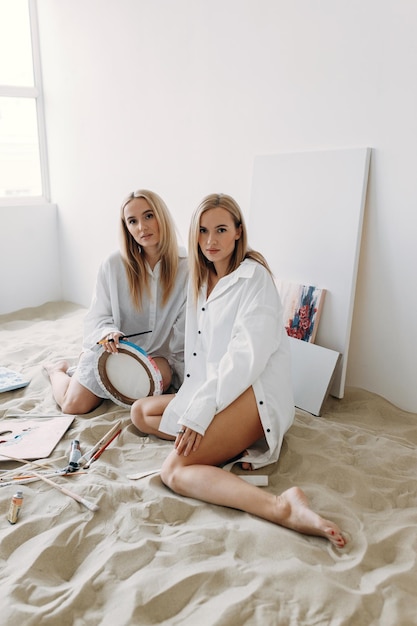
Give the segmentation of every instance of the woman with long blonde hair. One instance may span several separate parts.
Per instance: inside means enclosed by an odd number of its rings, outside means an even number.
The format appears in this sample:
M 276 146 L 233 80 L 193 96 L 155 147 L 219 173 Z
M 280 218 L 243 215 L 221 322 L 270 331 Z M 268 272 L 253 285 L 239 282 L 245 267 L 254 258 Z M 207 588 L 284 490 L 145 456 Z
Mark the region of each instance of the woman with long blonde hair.
M 289 346 L 282 315 L 282 305 L 269 267 L 263 256 L 248 247 L 246 228 L 241 210 L 233 198 L 223 194 L 211 194 L 203 200 L 192 216 L 189 235 L 190 279 L 186 321 L 184 382 L 177 394 L 138 400 L 132 405 L 131 418 L 140 431 L 175 441 L 173 450 L 164 462 L 161 472 L 162 481 L 178 494 L 245 511 L 302 533 L 323 536 L 338 547 L 344 547 L 345 540 L 339 528 L 332 522 L 321 517 L 311 509 L 302 490 L 294 487 L 278 495 L 249 483 L 224 467 L 231 461 L 241 462 L 245 470 L 256 469 L 277 461 L 285 433 L 294 421 L 294 411 Z
M 66 361 L 45 365 L 44 368 L 50 379 L 55 400 L 64 413 L 85 414 L 96 408 L 108 396 L 97 380 L 95 369 L 98 341 L 105 351 L 112 353 L 119 351 L 121 337 L 135 333 L 145 332 L 134 340 L 155 362 L 161 374 L 164 392 L 172 386 L 177 389 L 183 381 L 183 355 L 185 308 L 188 274 L 188 266 L 185 252 L 179 249 L 174 221 L 165 203 L 159 195 L 154 192 L 142 189 L 132 193 L 123 201 L 120 210 L 120 250 L 111 254 L 100 266 L 91 305 L 85 319 L 83 350 L 75 371 L 71 372 Z

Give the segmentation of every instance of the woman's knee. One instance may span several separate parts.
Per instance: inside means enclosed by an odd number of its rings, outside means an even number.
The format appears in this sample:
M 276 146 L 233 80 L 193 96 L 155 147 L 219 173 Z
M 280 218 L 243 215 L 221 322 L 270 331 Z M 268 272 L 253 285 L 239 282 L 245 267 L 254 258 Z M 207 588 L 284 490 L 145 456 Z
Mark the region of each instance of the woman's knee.
M 132 404 L 130 416 L 132 422 L 137 428 L 143 432 L 146 432 L 146 423 L 144 409 L 143 405 L 147 398 L 143 398 L 138 400 L 137 400 Z
M 91 397 L 80 397 L 76 398 L 72 397 L 68 398 L 64 398 L 61 408 L 62 412 L 68 414 L 77 414 L 81 415 L 86 414 L 92 411 L 96 408 L 102 403 L 103 399 L 96 396 Z
M 177 460 L 177 456 L 176 452 L 171 452 L 162 464 L 160 476 L 163 483 L 171 490 L 176 493 L 181 494 L 180 472 L 180 468 L 176 462 Z
M 85 414 L 91 412 L 101 404 L 103 400 L 81 384 L 73 377 L 72 377 L 62 399 L 58 401 L 62 411 L 69 414 Z

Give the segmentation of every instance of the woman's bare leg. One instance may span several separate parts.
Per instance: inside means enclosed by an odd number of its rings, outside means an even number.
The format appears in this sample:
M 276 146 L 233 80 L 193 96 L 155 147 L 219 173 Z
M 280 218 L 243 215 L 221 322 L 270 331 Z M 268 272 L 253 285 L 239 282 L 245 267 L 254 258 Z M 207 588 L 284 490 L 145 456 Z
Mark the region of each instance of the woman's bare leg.
M 301 489 L 294 487 L 277 496 L 263 489 L 250 484 L 235 474 L 226 471 L 216 466 L 238 455 L 262 436 L 263 432 L 252 387 L 228 407 L 216 416 L 202 439 L 198 449 L 187 456 L 181 455 L 175 450 L 170 453 L 163 465 L 161 475 L 163 482 L 178 494 L 198 499 L 218 505 L 225 506 L 245 511 L 272 522 L 303 533 L 325 537 L 336 546 L 343 547 L 346 543 L 339 528 L 332 522 L 321 517 L 309 507 L 307 498 Z
M 160 396 L 152 396 L 140 399 L 134 402 L 131 408 L 131 419 L 133 423 L 141 432 L 157 436 L 160 438 L 173 441 L 176 438 L 159 431 L 159 425 L 164 411 L 170 401 L 174 398 L 174 394 L 165 394 Z
M 74 414 L 85 414 L 95 409 L 102 403 L 103 399 L 97 396 L 79 383 L 74 377 L 71 377 L 67 374 L 68 364 L 65 360 L 54 364 L 45 364 L 43 367 L 49 378 L 51 383 L 53 395 L 56 402 L 60 407 L 63 413 Z

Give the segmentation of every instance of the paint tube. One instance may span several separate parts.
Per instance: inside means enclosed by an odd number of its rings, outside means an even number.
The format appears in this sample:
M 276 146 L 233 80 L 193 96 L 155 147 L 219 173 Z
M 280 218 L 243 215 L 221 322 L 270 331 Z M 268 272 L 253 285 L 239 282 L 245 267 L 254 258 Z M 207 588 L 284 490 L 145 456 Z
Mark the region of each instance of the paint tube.
M 23 492 L 19 489 L 13 496 L 10 503 L 7 520 L 12 524 L 16 523 L 22 506 L 23 500 Z
M 74 439 L 71 444 L 71 449 L 68 470 L 66 471 L 73 472 L 79 470 L 79 461 L 82 455 L 81 454 L 80 443 L 78 439 Z

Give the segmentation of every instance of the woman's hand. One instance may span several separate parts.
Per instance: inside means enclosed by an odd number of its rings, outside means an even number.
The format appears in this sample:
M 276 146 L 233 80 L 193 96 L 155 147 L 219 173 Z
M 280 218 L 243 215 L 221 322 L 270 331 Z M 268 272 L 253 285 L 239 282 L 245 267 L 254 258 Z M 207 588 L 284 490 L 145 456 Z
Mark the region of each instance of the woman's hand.
M 119 346 L 119 339 L 125 335 L 119 331 L 110 333 L 103 338 L 99 343 L 103 346 L 104 350 L 110 353 L 117 353 Z
M 203 436 L 189 428 L 181 426 L 176 438 L 175 443 L 175 447 L 177 454 L 187 456 L 192 452 L 198 450 L 202 437 Z

